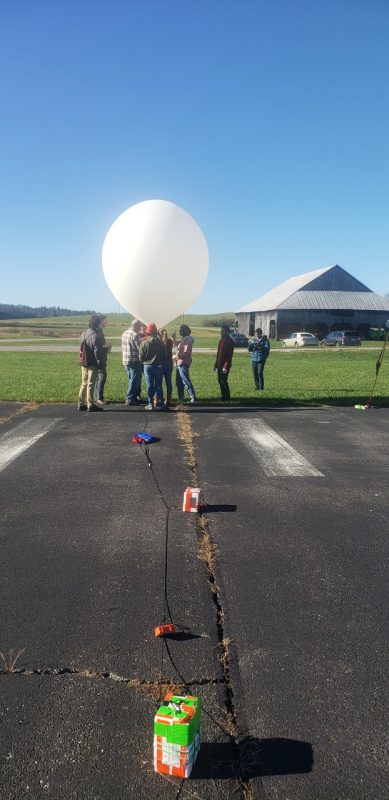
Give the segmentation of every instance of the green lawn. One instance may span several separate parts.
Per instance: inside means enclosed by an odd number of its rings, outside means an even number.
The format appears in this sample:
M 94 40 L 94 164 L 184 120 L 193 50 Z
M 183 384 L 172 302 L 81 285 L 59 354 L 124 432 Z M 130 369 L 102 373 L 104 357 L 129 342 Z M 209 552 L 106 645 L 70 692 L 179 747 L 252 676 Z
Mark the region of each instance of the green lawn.
M 369 397 L 375 375 L 375 365 L 378 355 L 377 351 L 361 350 L 314 351 L 282 352 L 270 356 L 265 369 L 266 389 L 262 394 L 254 390 L 249 353 L 237 355 L 234 359 L 230 377 L 230 383 L 233 402 L 237 404 L 282 405 L 314 404 L 351 405 L 364 401 Z M 80 371 L 75 353 L 26 353 L 0 352 L 0 371 L 1 377 L 0 400 L 51 402 L 76 402 L 80 380 Z M 219 389 L 216 376 L 213 371 L 214 356 L 205 354 L 195 354 L 191 371 L 191 375 L 199 400 L 205 403 L 219 402 Z M 127 384 L 125 371 L 119 354 L 111 354 L 109 358 L 106 397 L 108 401 L 123 402 Z M 375 404 L 389 406 L 389 353 L 382 363 L 375 394 Z
M 87 326 L 89 316 L 81 315 L 79 316 L 38 318 L 14 320 L 0 320 L 0 339 L 13 338 L 37 338 L 44 337 L 55 341 L 59 338 L 78 337 Z M 170 333 L 175 330 L 178 336 L 179 328 L 183 321 L 192 328 L 199 330 L 204 330 L 205 336 L 211 330 L 208 326 L 204 328 L 204 323 L 207 319 L 207 315 L 203 314 L 181 316 L 170 322 L 166 327 Z M 105 329 L 106 336 L 120 336 L 129 325 L 133 317 L 129 314 L 113 314 L 107 314 L 107 325 Z M 224 314 L 213 314 L 208 316 L 214 320 L 220 322 L 227 319 L 231 321 L 235 318 L 231 311 Z M 219 331 L 218 327 L 213 330 Z
M 65 318 L 60 318 L 32 320 L 28 327 L 28 321 L 20 321 L 11 327 L 4 321 L 0 321 L 0 343 L 12 346 L 32 344 L 67 345 L 76 345 L 80 335 L 87 325 L 87 318 L 81 317 L 73 317 Z M 204 315 L 188 315 L 184 320 L 191 328 L 197 347 L 216 347 L 220 336 L 220 327 L 205 327 L 201 325 Z M 131 318 L 127 315 L 109 315 L 107 325 L 104 331 L 107 340 L 112 339 L 113 344 L 119 345 L 122 333 L 129 326 Z M 168 325 L 169 334 L 176 329 L 177 337 L 182 318 Z M 16 339 L 17 341 L 8 342 L 9 339 Z M 212 315 L 215 319 L 219 315 Z
M 30 343 L 59 345 L 76 344 L 80 335 L 87 326 L 89 315 L 12 320 L 0 320 L 0 345 L 2 341 L 6 344 L 8 339 L 17 339 L 24 344 Z M 178 337 L 179 327 L 183 321 L 190 327 L 195 338 L 195 347 L 216 347 L 219 337 L 220 323 L 226 320 L 232 322 L 234 318 L 233 311 L 219 314 L 188 314 L 177 318 L 167 325 L 168 332 L 172 333 L 175 329 Z M 105 329 L 106 338 L 115 337 L 112 342 L 117 345 L 123 332 L 128 326 L 133 318 L 130 314 L 112 313 L 107 315 L 108 324 Z M 363 346 L 373 347 L 382 346 L 382 342 L 370 341 L 364 341 Z M 272 349 L 281 348 L 281 341 L 272 341 Z M 217 326 L 210 327 L 203 324 L 210 320 L 217 322 Z M 19 342 L 9 342 L 10 346 Z
M 27 334 L 2 334 L 0 328 L 0 345 L 2 344 L 11 347 L 34 345 L 71 346 L 77 346 L 82 329 L 81 327 L 71 338 L 62 334 L 60 338 L 48 336 Z M 216 328 L 191 327 L 192 333 L 195 339 L 195 346 L 200 347 L 216 347 L 220 337 L 220 330 Z M 104 330 L 107 341 L 111 341 L 114 346 L 120 346 L 121 342 L 121 335 L 127 326 L 121 326 L 116 329 L 108 327 Z

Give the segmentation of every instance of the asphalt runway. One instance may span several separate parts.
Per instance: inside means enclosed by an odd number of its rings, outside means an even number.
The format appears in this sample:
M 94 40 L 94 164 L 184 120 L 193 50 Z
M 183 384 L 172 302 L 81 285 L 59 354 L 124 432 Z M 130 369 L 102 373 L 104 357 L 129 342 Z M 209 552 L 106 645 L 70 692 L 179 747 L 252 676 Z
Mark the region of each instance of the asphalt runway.
M 388 800 L 387 716 L 387 555 L 389 490 L 388 435 L 389 409 L 228 409 L 187 408 L 185 412 L 144 414 L 143 410 L 110 405 L 103 414 L 86 415 L 67 405 L 37 406 L 0 403 L 1 560 L 0 565 L 1 626 L 0 647 L 4 660 L 0 681 L 1 723 L 0 751 L 2 800 L 33 798 L 116 800 L 123 798 L 262 798 L 282 800 Z M 153 715 L 167 683 L 200 695 L 204 704 L 201 752 L 189 781 L 155 775 L 152 763 Z M 181 512 L 183 490 L 196 479 L 203 490 L 205 503 L 201 516 Z M 167 602 L 180 634 L 165 644 L 152 635 L 165 613 L 165 566 Z M 151 469 L 144 452 L 131 438 L 146 425 L 159 441 L 150 446 Z

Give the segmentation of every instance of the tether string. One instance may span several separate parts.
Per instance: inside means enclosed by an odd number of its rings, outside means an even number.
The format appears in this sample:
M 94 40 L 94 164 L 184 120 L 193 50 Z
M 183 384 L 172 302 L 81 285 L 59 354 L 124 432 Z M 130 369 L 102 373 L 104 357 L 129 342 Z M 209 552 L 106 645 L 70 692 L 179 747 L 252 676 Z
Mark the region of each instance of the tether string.
M 380 367 L 381 367 L 389 337 L 389 327 L 388 332 L 379 356 L 376 363 L 375 368 L 376 373 L 375 378 L 373 385 L 367 405 L 370 406 L 377 381 L 379 373 Z

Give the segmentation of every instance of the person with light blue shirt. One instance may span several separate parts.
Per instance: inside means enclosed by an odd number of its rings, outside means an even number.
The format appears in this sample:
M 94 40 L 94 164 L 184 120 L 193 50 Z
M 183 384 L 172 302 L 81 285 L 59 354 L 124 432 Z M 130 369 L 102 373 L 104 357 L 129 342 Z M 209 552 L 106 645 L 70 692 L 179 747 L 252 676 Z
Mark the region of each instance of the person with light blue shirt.
M 270 343 L 268 337 L 262 334 L 262 328 L 256 328 L 254 337 L 249 340 L 248 349 L 251 354 L 252 369 L 256 390 L 261 391 L 264 389 L 264 367 L 270 351 Z

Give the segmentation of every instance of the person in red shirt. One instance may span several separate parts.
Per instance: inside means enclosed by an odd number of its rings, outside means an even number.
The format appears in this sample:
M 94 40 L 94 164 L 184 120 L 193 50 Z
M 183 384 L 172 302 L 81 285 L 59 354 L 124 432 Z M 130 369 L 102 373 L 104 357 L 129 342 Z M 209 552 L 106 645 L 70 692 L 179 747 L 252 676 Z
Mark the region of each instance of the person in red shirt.
M 221 338 L 219 342 L 214 369 L 217 370 L 219 384 L 221 392 L 221 397 L 222 401 L 230 401 L 230 391 L 228 383 L 228 377 L 231 366 L 234 348 L 234 342 L 230 335 L 230 328 L 227 324 L 221 326 Z

